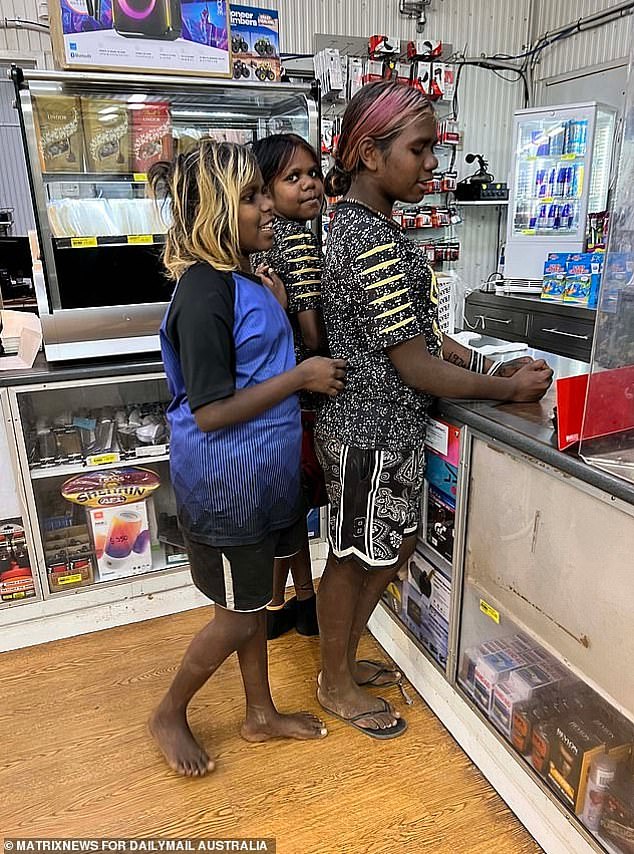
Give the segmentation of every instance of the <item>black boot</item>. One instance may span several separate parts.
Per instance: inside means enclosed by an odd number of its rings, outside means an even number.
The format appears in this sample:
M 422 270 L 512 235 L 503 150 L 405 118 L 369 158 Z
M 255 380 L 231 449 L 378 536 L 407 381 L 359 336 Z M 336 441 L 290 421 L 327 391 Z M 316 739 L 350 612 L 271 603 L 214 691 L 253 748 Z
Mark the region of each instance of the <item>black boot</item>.
M 295 627 L 296 623 L 298 604 L 296 597 L 291 597 L 281 608 L 271 609 L 267 609 L 267 639 L 272 640 L 286 633 Z
M 305 636 L 315 636 L 319 634 L 319 630 L 316 607 L 316 596 L 314 593 L 310 598 L 303 600 L 297 600 L 297 607 L 296 628 L 298 633 Z

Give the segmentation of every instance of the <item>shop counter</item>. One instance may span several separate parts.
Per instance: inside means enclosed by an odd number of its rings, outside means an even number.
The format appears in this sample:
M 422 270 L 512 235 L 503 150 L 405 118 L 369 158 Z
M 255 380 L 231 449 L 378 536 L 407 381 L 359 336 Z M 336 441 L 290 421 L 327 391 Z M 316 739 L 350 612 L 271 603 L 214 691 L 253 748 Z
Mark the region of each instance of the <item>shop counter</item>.
M 634 785 L 624 782 L 634 739 L 634 641 L 631 630 L 634 601 L 632 578 L 634 537 L 634 486 L 585 464 L 575 453 L 557 451 L 553 419 L 555 388 L 536 404 L 503 404 L 492 402 L 440 401 L 429 428 L 423 522 L 415 552 L 401 580 L 392 585 L 371 619 L 370 630 L 548 854 L 586 854 L 591 851 L 626 852 L 632 834 L 627 811 L 634 803 Z M 527 354 L 546 358 L 559 377 L 588 371 L 586 364 L 529 350 Z M 611 779 L 598 794 L 592 787 L 594 762 L 608 754 Z

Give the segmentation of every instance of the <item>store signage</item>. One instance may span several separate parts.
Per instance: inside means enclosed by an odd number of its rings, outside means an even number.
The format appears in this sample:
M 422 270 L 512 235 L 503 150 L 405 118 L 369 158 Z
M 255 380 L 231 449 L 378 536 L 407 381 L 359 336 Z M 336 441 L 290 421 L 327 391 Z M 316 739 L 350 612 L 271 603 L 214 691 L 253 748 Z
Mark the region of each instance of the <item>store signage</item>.
M 281 77 L 281 68 L 279 42 L 279 23 L 277 10 L 231 4 L 231 45 L 233 76 L 236 81 L 266 83 L 279 81 Z
M 227 77 L 231 75 L 229 4 L 226 0 L 210 0 L 206 2 L 190 2 L 186 0 L 48 0 L 54 58 L 58 67 L 68 70 L 83 69 Z

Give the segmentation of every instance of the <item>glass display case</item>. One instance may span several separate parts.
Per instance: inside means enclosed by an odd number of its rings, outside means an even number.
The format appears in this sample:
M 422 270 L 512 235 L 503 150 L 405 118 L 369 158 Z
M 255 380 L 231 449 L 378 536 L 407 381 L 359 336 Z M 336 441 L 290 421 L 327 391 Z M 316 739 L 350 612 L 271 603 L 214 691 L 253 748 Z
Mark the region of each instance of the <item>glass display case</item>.
M 515 115 L 514 132 L 514 168 L 510 178 L 510 199 L 506 256 L 506 277 L 512 279 L 541 280 L 547 254 L 557 252 L 566 253 L 583 252 L 586 233 L 587 214 L 606 210 L 610 182 L 616 113 L 611 107 L 591 103 L 517 111 Z
M 621 157 L 610 223 L 610 233 L 599 300 L 590 377 L 588 383 L 580 453 L 587 463 L 634 483 L 634 81 L 630 73 Z
M 634 663 L 632 645 L 622 642 L 630 633 L 634 596 L 631 583 L 631 550 L 634 516 L 624 508 L 620 511 L 594 491 L 581 489 L 545 465 L 531 465 L 527 459 L 494 443 L 475 438 L 471 452 L 469 482 L 469 507 L 465 522 L 464 574 L 457 663 L 457 685 L 475 710 L 505 741 L 508 748 L 570 817 L 576 816 L 581 831 L 600 850 L 630 854 L 634 828 L 634 685 L 629 677 Z
M 94 380 L 84 383 L 33 386 L 11 390 L 12 403 L 19 426 L 17 441 L 23 471 L 28 472 L 27 495 L 32 523 L 40 535 L 35 550 L 47 595 L 181 566 L 187 563 L 183 542 L 177 526 L 175 501 L 169 474 L 169 429 L 165 413 L 170 397 L 163 374 L 142 377 Z
M 33 269 L 47 358 L 52 361 L 158 350 L 158 330 L 172 287 L 163 274 L 160 258 L 169 221 L 169 210 L 157 206 L 148 193 L 147 172 L 154 162 L 187 152 L 202 138 L 243 143 L 277 132 L 296 132 L 318 145 L 318 104 L 309 85 L 291 84 L 254 85 L 209 79 L 23 71 L 16 69 L 14 75 L 19 112 L 22 125 L 42 262 Z
M 34 561 L 35 554 L 29 530 L 27 503 L 20 485 L 18 456 L 13 437 L 7 391 L 1 390 L 0 395 L 0 459 L 4 462 L 0 468 L 0 608 L 34 601 L 40 598 L 40 585 Z

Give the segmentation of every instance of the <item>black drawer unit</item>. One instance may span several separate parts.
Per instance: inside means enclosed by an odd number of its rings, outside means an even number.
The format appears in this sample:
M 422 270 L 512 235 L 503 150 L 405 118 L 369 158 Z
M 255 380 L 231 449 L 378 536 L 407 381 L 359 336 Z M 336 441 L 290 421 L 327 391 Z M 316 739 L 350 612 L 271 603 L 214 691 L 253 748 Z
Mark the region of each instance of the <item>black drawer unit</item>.
M 465 302 L 465 329 L 505 340 L 523 342 L 534 348 L 589 362 L 591 354 L 596 311 L 585 307 L 540 300 L 540 296 L 504 296 L 476 291 L 468 295 Z

